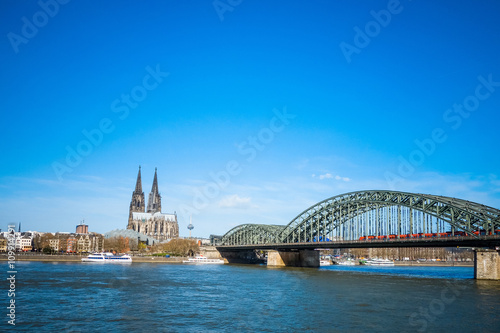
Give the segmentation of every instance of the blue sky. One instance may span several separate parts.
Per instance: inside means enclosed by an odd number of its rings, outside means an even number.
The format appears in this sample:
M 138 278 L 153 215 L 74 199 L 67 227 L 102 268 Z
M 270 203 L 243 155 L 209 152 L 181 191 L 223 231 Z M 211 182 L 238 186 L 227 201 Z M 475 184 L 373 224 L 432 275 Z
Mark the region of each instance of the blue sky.
M 500 208 L 499 140 L 500 100 L 500 23 L 500 4 L 496 1 L 264 1 L 108 1 L 104 3 L 77 1 L 9 1 L 0 3 L 2 100 L 0 188 L 1 229 L 11 222 L 21 222 L 24 230 L 51 231 L 71 231 L 84 218 L 91 231 L 102 232 L 126 227 L 130 202 L 139 164 L 142 168 L 143 189 L 148 196 L 156 166 L 164 213 L 177 211 L 181 236 L 188 235 L 189 214 L 193 214 L 194 235 L 222 234 L 240 223 L 285 224 L 314 203 L 346 192 L 370 189 L 390 189 L 453 196 Z

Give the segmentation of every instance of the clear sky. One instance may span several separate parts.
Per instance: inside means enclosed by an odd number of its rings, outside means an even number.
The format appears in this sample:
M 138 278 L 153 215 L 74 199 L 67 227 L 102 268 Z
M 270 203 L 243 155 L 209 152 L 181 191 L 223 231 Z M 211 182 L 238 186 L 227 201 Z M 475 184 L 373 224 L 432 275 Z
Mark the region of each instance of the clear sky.
M 240 223 L 286 224 L 310 205 L 329 197 L 356 190 L 387 189 L 452 196 L 500 208 L 500 37 L 500 3 L 496 1 L 252 1 L 248 0 L 192 1 L 30 1 L 4 0 L 0 2 L 1 108 L 0 227 L 5 230 L 10 222 L 22 222 L 22 230 L 72 231 L 83 218 L 91 231 L 102 232 L 126 227 L 130 202 L 139 164 L 142 168 L 143 189 L 147 199 L 156 166 L 164 213 L 177 212 L 181 236 L 187 236 L 190 213 L 195 227 L 192 235 L 222 234 Z

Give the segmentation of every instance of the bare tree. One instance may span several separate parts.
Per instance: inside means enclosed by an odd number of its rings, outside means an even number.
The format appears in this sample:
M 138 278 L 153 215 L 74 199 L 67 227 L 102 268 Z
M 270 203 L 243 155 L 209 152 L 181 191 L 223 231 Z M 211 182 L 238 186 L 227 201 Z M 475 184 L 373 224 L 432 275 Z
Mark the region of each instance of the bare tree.
M 129 241 L 128 237 L 125 238 L 121 236 L 118 237 L 108 238 L 105 239 L 104 246 L 105 251 L 122 253 L 130 250 L 129 245 Z
M 199 247 L 196 241 L 187 239 L 182 239 L 176 238 L 165 244 L 161 244 L 161 248 L 162 252 L 166 252 L 178 256 L 186 256 L 193 255 L 199 251 Z

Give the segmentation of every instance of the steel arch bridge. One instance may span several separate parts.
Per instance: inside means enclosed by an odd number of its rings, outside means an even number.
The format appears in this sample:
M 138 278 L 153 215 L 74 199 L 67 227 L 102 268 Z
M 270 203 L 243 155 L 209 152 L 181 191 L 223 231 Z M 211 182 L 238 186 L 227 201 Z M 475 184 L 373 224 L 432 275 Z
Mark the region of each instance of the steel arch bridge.
M 449 197 L 433 195 L 381 190 L 371 190 L 346 193 L 322 201 L 306 209 L 285 226 L 273 225 L 243 224 L 232 229 L 223 236 L 221 245 L 236 245 L 290 243 L 302 243 L 328 241 L 337 241 L 392 238 L 404 239 L 418 237 L 477 236 L 499 232 L 500 226 L 500 210 L 474 202 Z
M 266 244 L 275 243 L 279 242 L 278 236 L 286 226 L 281 225 L 248 224 L 243 224 L 233 228 L 224 235 L 222 239 L 222 243 L 241 244 Z

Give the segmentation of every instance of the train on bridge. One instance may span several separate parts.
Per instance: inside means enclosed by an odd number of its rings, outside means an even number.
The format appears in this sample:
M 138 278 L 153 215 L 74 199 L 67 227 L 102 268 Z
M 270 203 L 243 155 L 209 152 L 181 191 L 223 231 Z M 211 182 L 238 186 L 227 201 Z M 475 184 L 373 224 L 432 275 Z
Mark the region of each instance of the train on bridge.
M 374 235 L 368 236 L 363 236 L 359 237 L 360 241 L 366 240 L 394 239 L 417 238 L 423 238 L 446 237 L 461 237 L 468 236 L 467 232 L 462 231 L 458 231 L 454 232 L 449 231 L 442 233 L 426 233 L 404 234 L 396 235 L 396 234 L 373 236 Z M 484 230 L 478 231 L 474 231 L 473 234 L 477 236 L 492 235 L 500 235 L 500 229 L 498 229 L 493 232 L 487 232 Z

